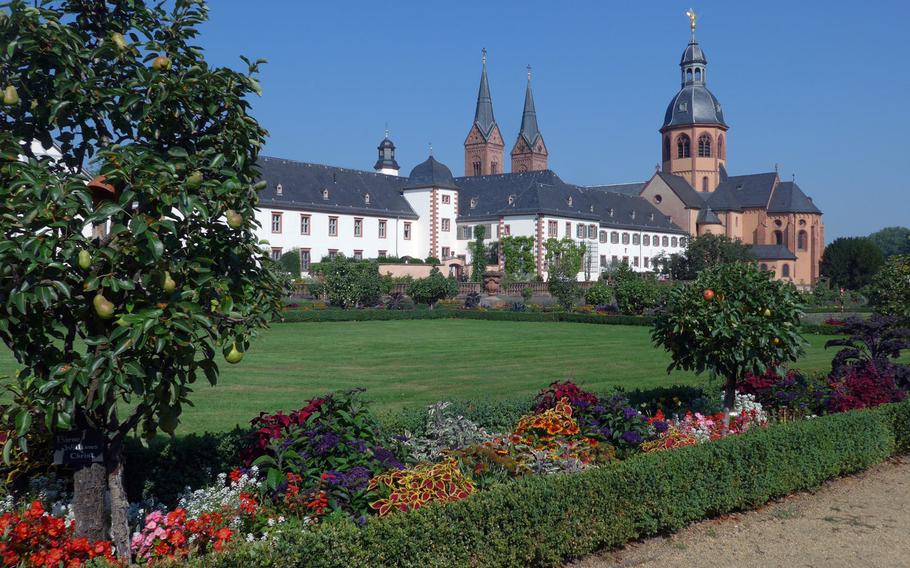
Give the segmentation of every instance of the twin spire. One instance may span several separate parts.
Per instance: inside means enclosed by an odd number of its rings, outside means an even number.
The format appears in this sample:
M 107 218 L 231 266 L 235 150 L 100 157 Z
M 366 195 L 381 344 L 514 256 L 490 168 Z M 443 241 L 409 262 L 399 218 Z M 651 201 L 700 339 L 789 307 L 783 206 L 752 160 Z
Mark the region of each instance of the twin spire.
M 485 175 L 502 173 L 502 160 L 503 142 L 494 116 L 486 65 L 486 49 L 482 49 L 482 71 L 472 130 L 465 142 L 465 176 Z M 530 64 L 527 69 L 527 84 L 520 131 L 516 142 L 511 153 L 513 172 L 547 169 L 547 153 L 538 125 L 531 84 L 531 69 Z

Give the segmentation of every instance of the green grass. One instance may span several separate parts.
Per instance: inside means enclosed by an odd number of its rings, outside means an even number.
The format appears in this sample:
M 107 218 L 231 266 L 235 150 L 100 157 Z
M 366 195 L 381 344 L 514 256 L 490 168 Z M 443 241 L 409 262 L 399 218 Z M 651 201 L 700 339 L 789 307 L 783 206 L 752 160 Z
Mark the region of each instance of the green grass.
M 531 395 L 550 382 L 570 378 L 589 389 L 599 391 L 620 385 L 629 389 L 702 383 L 708 379 L 679 371 L 667 376 L 668 354 L 650 345 L 650 327 L 462 320 L 421 320 L 405 321 L 277 324 L 262 334 L 239 365 L 221 364 L 222 374 L 217 387 L 212 388 L 201 379 L 192 398 L 196 407 L 185 409 L 180 432 L 227 430 L 265 411 L 299 408 L 304 400 L 332 390 L 364 386 L 379 411 L 426 404 L 443 399 L 467 399 L 510 398 Z M 827 337 L 810 335 L 808 353 L 797 365 L 807 371 L 827 371 L 833 354 L 822 349 Z M 0 354 L 0 375 L 13 373 L 16 364 L 8 354 Z

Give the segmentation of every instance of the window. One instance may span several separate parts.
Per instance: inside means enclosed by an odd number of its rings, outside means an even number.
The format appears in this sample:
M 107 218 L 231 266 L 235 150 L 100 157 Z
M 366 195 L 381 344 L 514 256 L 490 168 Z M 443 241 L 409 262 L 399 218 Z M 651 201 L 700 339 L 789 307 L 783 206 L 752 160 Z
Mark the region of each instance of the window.
M 656 194 L 653 199 L 656 204 L 660 204 L 662 201 L 662 197 L 660 194 Z
M 272 260 L 279 261 L 282 255 L 282 248 L 278 248 L 274 247 L 271 250 L 271 256 Z
M 353 256 L 354 260 L 363 260 L 363 251 L 361 250 L 354 250 Z
M 585 227 L 583 224 L 579 223 L 576 227 L 576 237 L 580 239 L 586 238 L 585 237 Z
M 723 135 L 719 135 L 717 143 L 717 157 L 720 159 L 725 159 L 725 155 L 724 140 Z
M 678 238 L 676 237 L 672 237 L 671 240 L 671 244 L 670 246 L 675 248 L 676 247 L 678 246 Z
M 283 188 L 282 184 L 278 183 L 276 187 L 276 194 L 278 195 L 282 195 L 283 193 Z
M 782 277 L 786 278 L 790 277 L 790 268 L 789 264 L 783 264 L 782 267 Z
M 698 142 L 698 157 L 711 157 L 711 138 L 709 134 L 705 133 L 699 137 Z
M 472 235 L 472 227 L 469 225 L 463 225 L 462 228 L 462 238 L 465 239 L 471 239 Z
M 613 231 L 610 235 L 610 240 L 611 244 L 618 244 L 619 242 L 619 234 L 617 231 Z
M 447 218 L 443 218 L 441 221 L 441 230 L 444 232 L 449 232 L 450 228 L 451 220 Z
M 628 267 L 629 263 L 629 258 L 628 256 L 624 256 L 622 260 L 623 264 L 627 265 Z
M 450 251 L 450 247 L 442 247 L 442 258 L 445 259 L 450 258 L 451 255 Z
M 411 223 L 406 221 L 403 225 L 403 239 L 406 240 L 410 240 L 411 238 Z
M 702 74 L 700 68 L 696 68 L 695 71 L 694 75 L 695 79 L 696 82 L 701 81 Z
M 282 213 L 275 213 L 273 212 L 271 216 L 271 229 L 272 233 L 282 233 Z
M 496 162 L 491 162 L 491 166 L 490 170 L 492 175 L 498 174 L 498 163 Z
M 354 237 L 362 237 L 363 233 L 363 218 L 354 218 Z
M 658 235 L 654 235 L 653 238 L 652 242 L 653 246 L 660 246 L 660 236 Z
M 663 161 L 669 161 L 670 157 L 671 145 L 669 137 L 665 137 L 663 147 Z
M 643 263 L 645 268 L 648 268 L 650 260 L 649 257 L 643 257 Z
M 481 164 L 479 161 L 475 161 L 472 165 L 473 169 L 473 175 L 476 176 L 480 176 L 481 174 Z
M 633 259 L 635 268 L 640 266 L 640 258 L 639 256 L 635 256 Z
M 783 245 L 784 244 L 784 240 L 783 233 L 781 230 L 775 230 L 774 233 L 774 238 L 775 244 L 779 245 Z
M 324 188 L 322 192 L 322 199 L 327 201 L 329 198 L 329 194 L 328 190 Z
M 600 231 L 599 237 L 599 241 L 602 243 L 607 243 L 608 239 L 608 235 L 607 231 Z
M 471 198 L 469 204 L 471 209 L 472 209 L 476 208 L 477 204 L 477 198 Z
M 588 231 L 587 238 L 592 240 L 596 238 L 597 238 L 597 229 L 596 225 L 592 225 L 594 224 L 588 226 Z
M 602 268 L 606 266 L 606 255 L 600 255 L 600 265 Z
M 640 234 L 633 234 L 632 237 L 632 244 L 635 245 L 640 245 L 641 239 Z
M 643 238 L 643 245 L 646 246 L 650 246 L 651 242 L 651 238 L 650 235 L 644 235 Z
M 302 271 L 309 271 L 311 262 L 311 254 L 310 249 L 300 249 L 300 265 Z
M 568 206 L 571 207 L 573 206 L 573 197 L 571 196 L 569 196 L 567 202 Z
M 630 237 L 629 233 L 622 233 L 622 244 L 627 245 L 630 243 Z
M 378 237 L 381 239 L 385 239 L 387 235 L 387 220 L 383 219 L 378 220 Z
M 445 195 L 442 195 L 442 204 L 450 204 L 451 202 L 451 196 L 447 194 L 443 194 Z
M 611 264 L 615 266 L 616 265 L 617 265 L 619 261 L 618 256 L 614 255 L 611 258 Z
M 558 236 L 558 221 L 548 221 L 548 236 L 554 238 Z
M 364 201 L 365 205 L 369 205 L 370 203 L 371 198 L 369 193 L 366 193 L 364 196 Z
M 514 203 L 515 196 L 513 195 L 509 195 L 507 199 L 507 201 L 509 205 L 513 205 Z
M 797 245 L 798 250 L 804 251 L 807 250 L 807 242 L 808 236 L 806 230 L 800 230 L 798 234 Z
M 300 219 L 300 235 L 310 235 L 311 231 L 311 216 L 307 215 L 301 214 Z
M 761 263 L 760 265 L 760 269 L 763 271 L 767 271 L 768 269 L 768 265 L 765 263 Z
M 709 180 L 708 176 L 704 176 L 702 179 L 702 191 L 704 192 L 708 192 L 709 190 Z
M 688 136 L 682 133 L 677 139 L 677 157 L 678 159 L 690 157 L 690 140 Z
M 338 236 L 338 217 L 329 217 L 328 232 L 329 236 Z
M 378 253 L 378 258 L 387 258 L 388 256 L 388 251 L 386 250 L 379 250 Z
M 334 260 L 338 255 L 338 250 L 336 249 L 329 249 L 328 254 L 328 256 L 330 260 Z
M 570 237 L 571 235 L 571 222 L 566 222 L 565 225 L 565 237 Z
M 510 226 L 509 224 L 505 224 L 504 226 L 503 224 L 503 236 L 510 236 Z
M 662 246 L 664 247 L 668 247 L 669 245 L 669 239 L 667 236 L 663 236 L 662 239 Z

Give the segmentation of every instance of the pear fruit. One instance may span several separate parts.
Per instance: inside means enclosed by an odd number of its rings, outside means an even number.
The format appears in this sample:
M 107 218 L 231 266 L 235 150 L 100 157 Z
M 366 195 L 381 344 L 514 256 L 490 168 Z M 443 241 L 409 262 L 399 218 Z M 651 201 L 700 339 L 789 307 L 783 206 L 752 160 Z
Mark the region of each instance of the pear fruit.
M 186 184 L 188 189 L 196 189 L 200 187 L 204 179 L 204 177 L 201 171 L 196 170 L 190 174 L 187 179 Z
M 18 104 L 20 99 L 17 91 L 15 87 L 10 85 L 4 89 L 3 94 L 3 102 L 5 105 L 12 106 Z
M 78 254 L 78 264 L 80 268 L 84 270 L 88 270 L 91 266 L 92 262 L 92 257 L 88 250 L 82 249 Z
M 154 59 L 152 64 L 152 68 L 157 71 L 166 71 L 170 69 L 171 65 L 171 60 L 164 56 L 159 56 Z
M 111 39 L 118 49 L 122 51 L 126 49 L 128 45 L 125 38 L 121 33 L 114 33 L 111 35 Z
M 235 364 L 239 363 L 243 359 L 244 353 L 238 350 L 235 342 L 232 346 L 231 350 L 225 355 L 225 359 L 228 363 Z
M 106 299 L 100 291 L 93 299 L 93 304 L 96 314 L 102 319 L 110 319 L 114 314 L 115 307 L 113 303 Z
M 164 277 L 162 282 L 162 286 L 163 290 L 167 293 L 172 293 L 176 288 L 176 283 L 171 276 L 169 272 L 165 272 Z
M 765 308 L 765 309 L 763 312 L 764 317 L 770 317 L 772 314 L 771 310 L 769 308 Z
M 239 213 L 231 209 L 226 211 L 226 217 L 228 226 L 234 229 L 240 228 L 243 224 L 243 216 Z

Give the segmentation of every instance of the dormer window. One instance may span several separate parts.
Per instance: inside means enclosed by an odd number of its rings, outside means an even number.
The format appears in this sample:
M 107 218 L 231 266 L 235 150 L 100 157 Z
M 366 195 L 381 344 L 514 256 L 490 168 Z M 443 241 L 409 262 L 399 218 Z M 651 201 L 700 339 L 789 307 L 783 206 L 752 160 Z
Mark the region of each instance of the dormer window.
M 278 183 L 276 187 L 276 194 L 278 195 L 282 195 L 283 193 L 283 188 L 281 183 Z
M 590 205 L 589 209 L 592 214 L 594 211 L 594 205 L 592 205 L 594 204 Z
M 631 218 L 634 220 L 636 217 L 636 211 L 633 210 L 631 213 Z
M 609 212 L 609 216 L 612 217 L 614 216 L 614 209 L 612 208 L 610 208 Z
M 652 223 L 655 219 L 655 217 L 654 213 L 651 213 L 650 216 L 650 221 L 652 221 Z
M 470 201 L 470 208 L 472 209 L 476 208 L 477 204 L 477 198 L 471 198 Z
M 507 199 L 509 205 L 513 205 L 515 200 L 515 196 L 513 195 L 509 195 Z
M 365 205 L 370 205 L 370 200 L 371 200 L 369 192 L 364 195 L 364 201 Z
M 569 207 L 572 207 L 573 205 L 573 197 L 571 196 L 569 196 L 567 200 L 567 203 Z
M 327 189 L 325 187 L 322 191 L 322 199 L 326 201 L 329 199 L 329 193 Z

